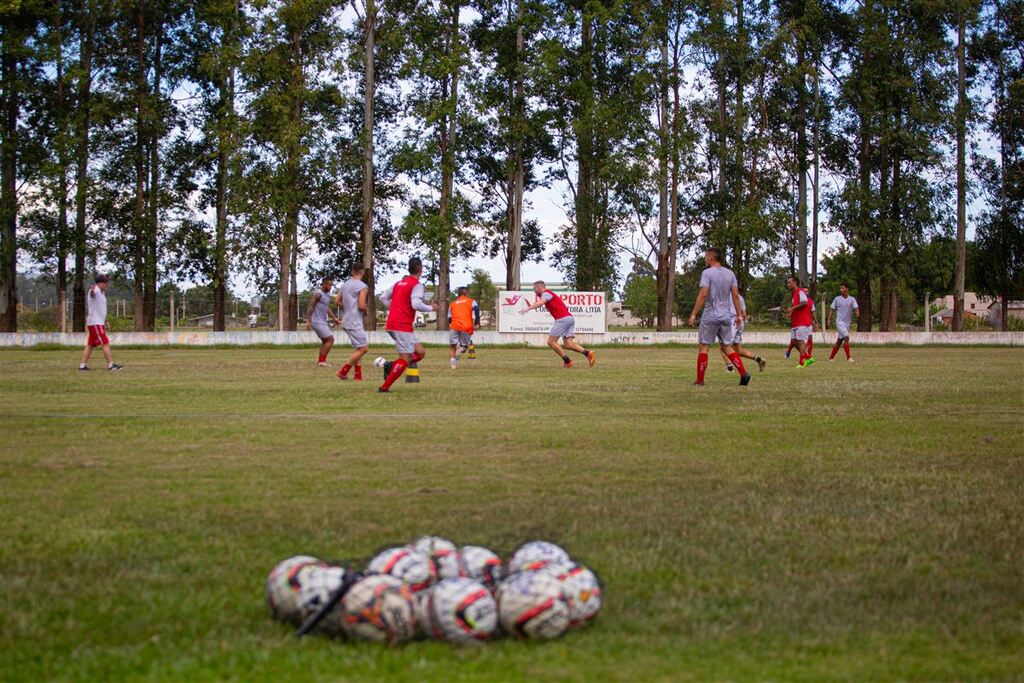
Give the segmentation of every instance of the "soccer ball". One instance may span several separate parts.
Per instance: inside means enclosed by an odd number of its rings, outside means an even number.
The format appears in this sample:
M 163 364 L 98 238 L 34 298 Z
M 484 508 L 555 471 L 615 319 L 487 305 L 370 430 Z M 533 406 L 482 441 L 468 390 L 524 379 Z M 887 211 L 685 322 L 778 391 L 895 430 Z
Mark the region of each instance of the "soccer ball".
M 497 603 L 489 590 L 481 583 L 473 579 L 456 577 L 442 580 L 423 595 L 417 605 L 417 620 L 422 631 L 428 637 L 460 644 L 471 644 L 486 640 L 493 636 L 497 630 L 498 618 Z
M 568 629 L 570 620 L 570 609 L 560 581 L 550 573 L 538 571 L 516 573 L 499 584 L 496 596 L 499 610 L 499 622 L 506 633 L 521 638 L 550 639 L 559 637 Z
M 508 570 L 510 574 L 526 571 L 535 571 L 541 569 L 550 564 L 571 564 L 571 559 L 567 551 L 555 544 L 545 541 L 532 541 L 522 545 L 514 552 L 508 563 Z
M 326 567 L 327 565 L 314 556 L 297 555 L 286 559 L 276 565 L 269 574 L 265 583 L 265 594 L 272 616 L 277 620 L 298 625 L 302 619 L 299 603 L 299 593 L 306 578 L 312 569 Z
M 416 626 L 412 593 L 409 586 L 394 576 L 379 574 L 365 577 L 359 581 L 346 593 L 341 602 L 341 613 L 345 632 L 350 638 L 392 643 L 397 643 L 411 639 L 415 634 Z
M 456 551 L 456 545 L 449 540 L 436 536 L 423 536 L 411 543 L 407 547 L 422 553 L 427 556 L 438 566 L 440 559 Z
M 312 566 L 307 572 L 298 593 L 298 602 L 301 620 L 302 623 L 318 610 L 343 584 L 346 572 L 345 568 L 334 566 Z M 317 631 L 330 635 L 340 635 L 343 630 L 343 620 L 341 611 L 335 608 L 317 624 Z
M 398 578 L 407 583 L 414 593 L 418 593 L 430 587 L 437 579 L 437 570 L 432 560 L 426 555 L 418 551 L 404 547 L 395 547 L 383 551 L 373 558 L 367 566 L 366 574 L 387 574 Z
M 387 362 L 384 357 L 378 357 L 373 360 L 373 365 L 378 368 L 383 368 Z
M 596 617 L 603 605 L 602 587 L 599 580 L 592 570 L 582 565 L 574 564 L 549 565 L 539 571 L 551 574 L 561 582 L 562 588 L 569 605 L 570 626 L 579 626 Z
M 496 588 L 497 583 L 503 576 L 502 564 L 500 558 L 494 553 L 488 549 L 480 546 L 464 546 L 455 552 L 442 557 L 439 562 L 438 575 L 443 579 L 458 577 L 476 579 L 482 583 L 492 591 Z

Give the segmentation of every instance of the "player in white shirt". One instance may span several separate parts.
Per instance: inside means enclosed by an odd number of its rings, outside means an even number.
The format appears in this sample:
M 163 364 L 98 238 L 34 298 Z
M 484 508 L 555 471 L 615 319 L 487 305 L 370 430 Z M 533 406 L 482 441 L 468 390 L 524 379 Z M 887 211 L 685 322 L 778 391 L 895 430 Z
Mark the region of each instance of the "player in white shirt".
M 830 325 L 834 322 L 837 332 L 837 337 L 829 356 L 829 361 L 833 361 L 840 347 L 843 348 L 848 362 L 853 362 L 850 350 L 850 326 L 854 318 L 859 312 L 859 306 L 857 300 L 849 294 L 849 289 L 847 283 L 842 283 L 840 287 L 840 295 L 835 297 L 830 306 Z
M 117 371 L 124 367 L 113 362 L 109 340 L 106 332 L 107 310 L 107 302 L 105 293 L 110 280 L 109 276 L 102 274 L 96 277 L 94 285 L 88 289 L 86 298 L 87 308 L 87 316 L 86 321 L 88 333 L 88 338 L 84 348 L 79 368 L 80 372 L 89 370 L 87 363 L 94 347 L 101 347 L 103 355 L 107 363 L 107 371 Z
M 767 361 L 763 358 L 756 354 L 743 348 L 742 342 L 744 326 L 748 316 L 744 297 L 740 294 L 739 299 L 741 311 L 737 312 L 734 306 L 730 300 L 731 315 L 733 316 L 733 320 L 740 320 L 739 324 L 733 323 L 733 345 L 740 357 L 754 360 L 758 365 L 759 371 L 763 371 Z M 729 356 L 728 349 L 724 344 L 720 344 L 720 351 L 725 362 L 727 371 L 734 372 L 734 366 Z

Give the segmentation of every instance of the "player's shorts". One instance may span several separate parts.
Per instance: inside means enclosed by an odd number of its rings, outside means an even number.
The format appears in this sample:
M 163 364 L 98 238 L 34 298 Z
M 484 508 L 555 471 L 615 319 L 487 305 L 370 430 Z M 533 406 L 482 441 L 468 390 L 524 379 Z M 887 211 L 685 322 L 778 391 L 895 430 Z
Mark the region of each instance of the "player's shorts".
M 410 354 L 414 353 L 415 347 L 418 341 L 414 333 L 410 332 L 388 330 L 388 334 L 395 340 L 396 349 L 399 354 Z
M 352 348 L 360 348 L 368 346 L 368 334 L 362 327 L 343 328 L 350 341 Z
M 450 330 L 449 338 L 450 342 L 450 345 L 455 345 L 463 347 L 468 347 L 471 340 L 471 334 L 468 332 L 456 330 Z
M 570 315 L 554 321 L 549 333 L 549 337 L 558 338 L 573 338 L 575 335 L 575 321 L 574 317 Z
M 333 333 L 328 325 L 324 322 L 315 321 L 311 323 L 311 327 L 321 340 L 325 340 L 329 337 L 333 337 Z
M 850 331 L 848 325 L 837 324 L 836 328 L 837 330 L 837 339 L 841 339 L 846 338 L 850 336 Z
M 743 326 L 736 327 L 734 324 L 733 329 L 733 344 L 742 344 L 743 331 Z
M 88 333 L 88 345 L 92 347 L 99 347 L 109 344 L 109 339 L 105 329 L 105 325 L 91 325 L 87 327 Z
M 813 334 L 813 326 L 799 326 L 792 328 L 792 338 L 801 341 L 807 341 Z
M 713 320 L 702 316 L 699 327 L 699 343 L 709 345 L 717 343 L 725 345 L 730 345 L 734 343 L 733 321 L 728 319 L 724 320 Z

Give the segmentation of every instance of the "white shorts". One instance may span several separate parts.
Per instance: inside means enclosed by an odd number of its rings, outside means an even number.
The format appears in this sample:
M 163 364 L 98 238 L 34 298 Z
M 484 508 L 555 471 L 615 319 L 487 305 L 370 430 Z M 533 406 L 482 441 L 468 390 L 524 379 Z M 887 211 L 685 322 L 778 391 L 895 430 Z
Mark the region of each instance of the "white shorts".
M 699 327 L 699 343 L 709 345 L 717 343 L 725 345 L 731 345 L 734 343 L 733 320 L 713 320 L 702 316 Z
M 574 317 L 570 315 L 554 321 L 549 333 L 549 337 L 560 338 L 573 338 L 575 335 L 575 321 Z
M 311 325 L 312 330 L 316 333 L 321 340 L 324 340 L 330 337 L 333 337 L 333 333 L 328 325 L 322 322 L 312 322 Z
M 846 338 L 850 336 L 850 331 L 848 325 L 837 324 L 837 339 L 841 339 Z
M 792 338 L 801 341 L 807 341 L 813 334 L 813 326 L 800 326 L 792 328 Z
M 468 332 L 456 330 L 450 330 L 449 341 L 450 339 L 450 345 L 455 345 L 463 347 L 468 347 L 471 341 L 471 334 Z
M 344 328 L 345 331 L 350 340 L 352 348 L 360 348 L 368 346 L 368 335 L 364 328 L 358 327 L 360 328 Z
M 737 345 L 742 344 L 743 329 L 742 325 L 737 327 L 734 324 L 733 329 L 733 344 Z
M 394 339 L 397 352 L 400 354 L 410 354 L 414 353 L 415 347 L 418 341 L 414 333 L 410 332 L 388 330 L 388 334 Z

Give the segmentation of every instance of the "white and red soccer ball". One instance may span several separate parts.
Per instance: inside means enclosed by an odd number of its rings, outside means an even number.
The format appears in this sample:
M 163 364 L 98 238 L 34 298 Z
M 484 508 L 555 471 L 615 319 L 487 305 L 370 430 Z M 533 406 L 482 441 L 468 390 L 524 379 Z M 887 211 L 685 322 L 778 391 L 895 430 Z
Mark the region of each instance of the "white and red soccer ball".
M 435 583 L 438 577 L 436 568 L 433 561 L 426 555 L 416 550 L 406 547 L 394 547 L 383 551 L 374 557 L 367 566 L 366 574 L 384 574 L 393 576 L 407 583 L 414 594 L 425 590 Z
M 453 553 L 448 554 L 439 560 L 438 574 L 441 579 L 460 577 L 474 579 L 484 584 L 489 590 L 494 591 L 504 574 L 503 566 L 499 557 L 492 551 L 481 546 L 463 546 Z
M 570 607 L 561 583 L 554 575 L 541 571 L 527 571 L 511 575 L 499 584 L 496 595 L 499 613 L 499 622 L 506 633 L 517 638 L 540 639 L 553 639 L 563 635 L 570 625 Z
M 326 568 L 327 564 L 315 557 L 306 555 L 298 555 L 283 560 L 272 569 L 265 582 L 265 596 L 272 615 L 277 620 L 296 625 L 300 624 L 303 618 L 300 603 L 300 594 L 304 584 L 309 580 L 313 569 Z
M 408 584 L 393 576 L 385 574 L 368 575 L 355 583 L 345 594 L 341 601 L 340 614 L 345 634 L 353 639 L 392 643 L 397 643 L 409 640 L 415 636 L 416 624 L 413 595 Z
M 473 644 L 488 640 L 498 632 L 498 605 L 490 590 L 480 582 L 469 578 L 455 577 L 441 580 L 418 599 L 416 607 L 417 621 L 421 631 L 429 638 L 460 644 Z
M 567 564 L 573 562 L 568 552 L 556 544 L 546 541 L 532 541 L 522 545 L 513 553 L 508 562 L 507 568 L 509 574 L 527 571 L 535 571 L 543 568 L 548 565 L 559 564 Z

